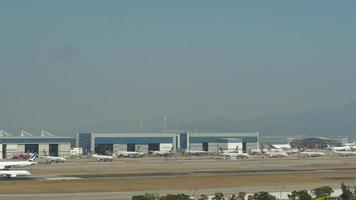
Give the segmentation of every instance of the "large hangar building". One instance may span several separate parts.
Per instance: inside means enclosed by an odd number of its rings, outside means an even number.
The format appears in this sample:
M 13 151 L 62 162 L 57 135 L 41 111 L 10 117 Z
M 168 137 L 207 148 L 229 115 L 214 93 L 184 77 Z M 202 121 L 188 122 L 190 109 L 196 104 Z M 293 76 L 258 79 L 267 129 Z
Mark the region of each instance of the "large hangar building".
M 224 150 L 233 151 L 238 146 L 239 151 L 250 152 L 259 149 L 259 132 L 247 133 L 232 132 L 228 133 L 208 132 L 185 132 L 179 131 L 175 132 L 170 132 L 166 133 L 162 132 L 129 132 L 107 133 L 81 133 L 77 134 L 76 142 L 76 146 L 83 148 L 83 153 L 111 154 L 120 151 L 135 151 L 139 149 L 140 152 L 163 151 L 173 149 L 178 151 L 193 150 L 201 150 L 213 153 L 217 153 L 221 146 Z
M 71 137 L 58 137 L 51 134 L 43 130 L 40 136 L 36 136 L 24 131 L 21 132 L 20 136 L 14 136 L 10 134 L 0 130 L 0 159 L 8 159 L 13 157 L 19 153 L 36 153 L 41 156 L 44 155 L 44 150 L 48 155 L 55 156 L 68 156 L 70 152 L 71 147 L 72 139 Z
M 146 152 L 164 150 L 170 150 L 176 142 L 176 133 L 172 133 L 146 132 L 142 133 L 124 132 L 117 133 L 79 133 L 77 136 L 77 147 L 83 148 L 83 153 L 85 154 L 89 153 L 106 154 L 110 154 L 115 153 L 119 151 L 136 151 L 138 148 L 140 152 Z
M 259 132 L 250 132 L 246 133 L 240 132 L 187 132 L 183 133 L 178 133 L 178 140 L 179 142 L 177 146 L 182 150 L 186 149 L 211 152 L 213 153 L 216 152 L 221 148 L 226 151 L 233 151 L 236 149 L 243 152 L 251 152 L 255 151 L 259 149 Z
M 344 140 L 340 139 L 331 139 L 323 137 L 309 137 L 311 138 L 295 139 L 290 142 L 290 143 L 292 147 L 297 148 L 303 147 L 305 146 L 309 148 L 318 149 L 325 149 L 329 147 L 336 147 L 341 146 L 344 144 Z

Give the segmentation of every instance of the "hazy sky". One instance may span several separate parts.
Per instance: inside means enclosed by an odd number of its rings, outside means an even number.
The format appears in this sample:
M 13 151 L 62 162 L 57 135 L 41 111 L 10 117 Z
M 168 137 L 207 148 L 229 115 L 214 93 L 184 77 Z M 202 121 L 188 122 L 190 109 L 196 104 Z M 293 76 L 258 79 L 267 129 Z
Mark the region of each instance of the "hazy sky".
M 264 1 L 115 1 L 14 1 L 0 1 L 0 129 L 24 128 L 31 129 L 47 127 L 51 130 L 61 130 L 93 123 L 121 119 L 144 117 L 158 117 L 165 112 L 169 117 L 193 119 L 215 117 L 227 117 L 235 119 L 245 119 L 259 114 L 299 112 L 314 107 L 338 108 L 356 99 L 356 1 L 328 0 L 310 1 Z

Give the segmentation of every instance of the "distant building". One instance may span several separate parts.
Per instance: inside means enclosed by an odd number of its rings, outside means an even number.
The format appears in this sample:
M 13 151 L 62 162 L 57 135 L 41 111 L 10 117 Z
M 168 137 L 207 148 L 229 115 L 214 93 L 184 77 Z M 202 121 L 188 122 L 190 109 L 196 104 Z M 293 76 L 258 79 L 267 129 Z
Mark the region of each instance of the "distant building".
M 181 149 L 201 150 L 211 152 L 217 152 L 220 145 L 222 145 L 222 141 L 224 141 L 232 143 L 236 143 L 237 139 L 241 145 L 238 145 L 240 150 L 243 152 L 250 152 L 259 149 L 259 132 L 187 132 L 185 133 L 179 133 L 178 138 L 181 138 L 177 141 L 188 141 L 181 144 L 177 146 Z M 233 142 L 234 138 L 236 140 Z
M 78 133 L 76 141 L 77 147 L 83 148 L 83 154 L 93 153 L 102 154 L 110 154 L 115 153 L 119 151 L 136 151 L 138 147 L 141 151 L 147 153 L 151 151 L 170 150 L 176 142 L 176 133 L 149 132 L 142 133 L 128 132 L 119 132 L 115 133 Z
M 83 148 L 83 153 L 85 154 L 89 153 L 110 154 L 120 151 L 135 151 L 139 146 L 140 152 L 163 151 L 173 149 L 176 151 L 184 151 L 188 149 L 192 150 L 205 151 L 215 153 L 217 153 L 219 146 L 229 149 L 238 147 L 240 151 L 248 152 L 259 148 L 259 135 L 257 132 L 253 133 L 246 133 L 232 132 L 228 133 L 210 132 L 183 132 L 179 131 L 175 132 L 170 131 L 166 133 L 160 132 L 129 132 L 107 133 L 79 133 L 76 138 L 76 146 Z
M 55 156 L 65 156 L 69 155 L 71 147 L 71 143 L 73 139 L 70 137 L 59 137 L 52 135 L 48 135 L 34 136 L 30 134 L 21 136 L 13 136 L 9 134 L 6 135 L 0 134 L 0 159 L 6 159 L 11 158 L 15 156 L 19 153 L 36 153 L 39 155 L 43 155 L 45 150 L 48 155 Z
M 313 138 L 296 139 L 292 140 L 290 144 L 293 148 L 295 148 L 307 146 L 308 148 L 325 149 L 328 147 L 333 146 L 340 146 L 343 144 L 343 140 L 339 139 L 331 139 L 323 137 L 311 137 Z

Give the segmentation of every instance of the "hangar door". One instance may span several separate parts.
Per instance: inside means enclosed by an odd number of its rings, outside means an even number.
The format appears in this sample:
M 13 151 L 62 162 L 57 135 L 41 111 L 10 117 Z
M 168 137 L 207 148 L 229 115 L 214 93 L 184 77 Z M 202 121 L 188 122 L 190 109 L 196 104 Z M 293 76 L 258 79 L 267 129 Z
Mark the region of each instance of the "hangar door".
M 34 153 L 38 154 L 39 152 L 39 145 L 37 144 L 25 144 L 25 152 Z
M 158 143 L 151 143 L 149 144 L 148 145 L 148 150 L 149 152 L 154 151 L 159 151 L 160 149 L 160 144 Z
M 58 144 L 49 144 L 49 155 L 52 156 L 58 156 Z
M 96 144 L 95 147 L 95 153 L 102 155 L 112 155 L 113 153 L 113 144 Z
M 2 144 L 2 158 L 5 159 L 6 159 L 7 145 L 6 144 Z
M 135 152 L 136 150 L 136 144 L 127 144 L 127 151 L 130 152 Z
M 203 143 L 202 144 L 202 150 L 205 151 L 209 151 L 209 143 L 205 142 Z

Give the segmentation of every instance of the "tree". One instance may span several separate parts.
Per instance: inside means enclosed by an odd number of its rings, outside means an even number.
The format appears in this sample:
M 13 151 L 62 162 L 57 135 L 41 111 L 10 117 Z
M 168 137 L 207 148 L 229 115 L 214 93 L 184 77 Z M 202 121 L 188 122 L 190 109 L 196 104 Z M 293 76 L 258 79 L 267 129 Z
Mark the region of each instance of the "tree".
M 211 199 L 214 200 L 224 200 L 224 194 L 220 192 L 216 193 L 215 192 L 215 196 Z
M 155 194 L 149 193 L 147 193 L 143 195 L 137 195 L 132 197 L 132 200 L 158 200 L 159 198 L 159 196 Z
M 239 192 L 237 197 L 239 197 L 236 199 L 241 200 L 245 200 L 246 192 Z
M 239 197 L 234 194 L 230 196 L 229 199 L 230 200 L 240 200 L 237 198 Z
M 199 200 L 208 200 L 209 199 L 207 195 L 203 194 L 201 194 L 198 199 Z
M 246 193 L 244 192 L 239 192 L 237 195 L 233 194 L 229 199 L 230 200 L 245 200 Z
M 317 198 L 321 197 L 325 197 L 325 198 L 330 196 L 333 191 L 334 193 L 334 191 L 331 187 L 327 186 L 323 186 L 323 187 L 313 189 L 312 192 Z
M 276 197 L 272 195 L 267 192 L 261 191 L 262 192 L 254 193 L 254 194 L 251 198 L 251 200 L 276 200 Z
M 292 191 L 292 193 L 288 195 L 288 198 L 291 200 L 311 200 L 313 199 L 309 193 L 305 190 L 300 190 L 302 191 Z
M 161 197 L 160 200 L 191 200 L 190 196 L 185 194 L 168 194 L 168 195 Z
M 340 196 L 341 199 L 344 200 L 349 200 L 353 198 L 353 194 L 349 186 L 347 186 L 343 183 L 341 183 L 341 187 L 342 193 Z

